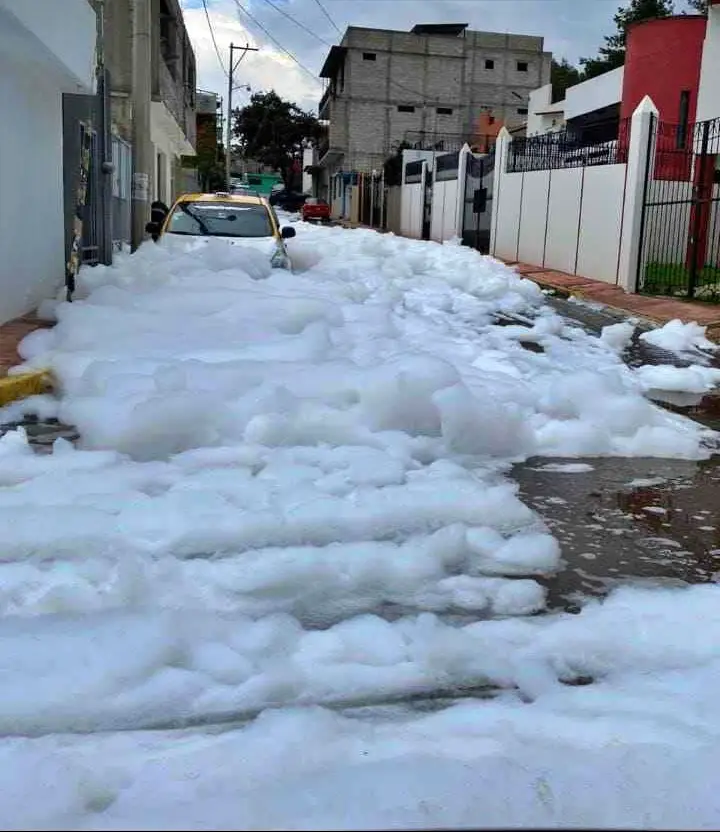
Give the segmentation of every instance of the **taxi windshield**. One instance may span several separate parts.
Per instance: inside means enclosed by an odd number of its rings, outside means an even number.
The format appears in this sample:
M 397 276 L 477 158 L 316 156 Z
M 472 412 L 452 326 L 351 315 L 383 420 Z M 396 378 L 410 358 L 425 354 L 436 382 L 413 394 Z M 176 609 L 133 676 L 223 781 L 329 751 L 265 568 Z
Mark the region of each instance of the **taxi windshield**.
M 179 202 L 170 217 L 166 233 L 199 236 L 254 237 L 260 238 L 273 236 L 273 231 L 268 211 L 263 205 L 253 205 L 228 202 Z

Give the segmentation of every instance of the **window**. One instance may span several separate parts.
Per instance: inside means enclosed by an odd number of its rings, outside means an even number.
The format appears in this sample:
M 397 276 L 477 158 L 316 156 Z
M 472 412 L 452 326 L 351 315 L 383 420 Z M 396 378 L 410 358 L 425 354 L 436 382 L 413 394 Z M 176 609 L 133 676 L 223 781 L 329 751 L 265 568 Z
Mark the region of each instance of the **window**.
M 495 65 L 495 63 L 493 59 L 486 59 L 485 62 L 485 69 L 489 70 L 493 70 Z
M 527 115 L 528 113 L 528 108 L 526 107 L 520 107 L 522 108 L 517 108 L 517 114 L 522 115 Z
M 397 112 L 410 113 L 414 113 L 415 111 L 415 107 L 410 105 L 398 105 L 397 110 L 399 111 Z
M 520 72 L 527 72 L 529 67 L 528 62 L 524 61 L 517 61 L 517 71 Z
M 453 110 L 452 108 L 442 107 L 437 107 L 435 112 L 439 115 L 451 115 L 453 114 Z
M 376 61 L 376 53 L 370 52 L 363 52 L 363 53 L 362 57 L 364 61 Z
M 689 105 L 690 101 L 690 90 L 684 90 L 680 92 L 679 114 L 676 138 L 676 145 L 677 149 L 684 149 L 686 145 L 687 134 L 688 130 Z

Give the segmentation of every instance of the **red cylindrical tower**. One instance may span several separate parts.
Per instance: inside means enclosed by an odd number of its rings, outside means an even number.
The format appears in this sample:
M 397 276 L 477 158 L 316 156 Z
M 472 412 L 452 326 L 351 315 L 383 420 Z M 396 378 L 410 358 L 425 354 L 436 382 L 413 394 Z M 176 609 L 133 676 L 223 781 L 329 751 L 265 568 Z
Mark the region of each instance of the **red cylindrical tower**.
M 677 124 L 685 120 L 691 124 L 695 119 L 702 53 L 707 21 L 704 16 L 686 15 L 639 22 L 628 27 L 621 108 L 621 118 L 629 118 L 645 95 L 649 95 L 658 109 L 660 121 Z

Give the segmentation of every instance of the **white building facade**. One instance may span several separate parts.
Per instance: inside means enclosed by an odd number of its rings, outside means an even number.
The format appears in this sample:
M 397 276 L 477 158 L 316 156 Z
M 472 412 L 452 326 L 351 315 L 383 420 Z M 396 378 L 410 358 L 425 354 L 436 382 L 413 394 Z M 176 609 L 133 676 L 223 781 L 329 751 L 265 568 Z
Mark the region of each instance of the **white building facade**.
M 64 93 L 93 93 L 95 78 L 96 14 L 87 0 L 0 0 L 0 99 L 3 103 L 4 114 L 0 124 L 0 324 L 30 312 L 45 298 L 54 295 L 64 279 L 65 265 L 64 251 L 62 97 Z
M 710 0 L 705 38 L 702 57 L 696 117 L 698 121 L 704 121 L 720 117 L 720 0 Z

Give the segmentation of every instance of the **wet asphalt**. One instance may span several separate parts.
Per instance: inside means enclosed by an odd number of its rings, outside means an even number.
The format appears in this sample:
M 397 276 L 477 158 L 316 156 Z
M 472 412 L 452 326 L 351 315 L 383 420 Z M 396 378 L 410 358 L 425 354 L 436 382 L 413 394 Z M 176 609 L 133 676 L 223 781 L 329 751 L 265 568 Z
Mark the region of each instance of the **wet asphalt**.
M 647 585 L 681 585 L 720 581 L 720 456 L 700 462 L 643 458 L 533 459 L 514 467 L 512 476 L 520 485 L 520 497 L 540 515 L 561 544 L 564 564 L 559 573 L 541 580 L 548 589 L 548 608 L 576 611 L 590 598 L 601 596 L 620 584 Z M 709 395 L 657 393 L 650 395 L 658 404 L 720 431 L 720 393 Z M 653 347 L 638 337 L 648 327 L 639 322 L 623 358 L 628 365 L 665 364 L 682 367 L 698 361 L 720 368 L 719 356 L 682 356 Z M 549 296 L 548 302 L 563 316 L 596 335 L 606 326 L 626 319 L 597 306 Z M 563 463 L 583 463 L 591 468 L 572 473 L 552 470 Z

